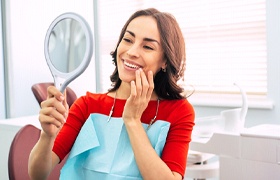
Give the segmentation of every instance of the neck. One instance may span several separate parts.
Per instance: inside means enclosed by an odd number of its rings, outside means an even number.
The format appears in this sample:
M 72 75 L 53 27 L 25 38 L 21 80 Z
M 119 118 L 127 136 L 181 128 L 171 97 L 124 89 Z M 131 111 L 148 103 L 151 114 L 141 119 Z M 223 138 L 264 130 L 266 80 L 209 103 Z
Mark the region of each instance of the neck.
M 129 83 L 126 83 L 122 82 L 120 86 L 117 90 L 117 97 L 121 99 L 128 99 L 129 95 L 130 97 L 131 88 Z

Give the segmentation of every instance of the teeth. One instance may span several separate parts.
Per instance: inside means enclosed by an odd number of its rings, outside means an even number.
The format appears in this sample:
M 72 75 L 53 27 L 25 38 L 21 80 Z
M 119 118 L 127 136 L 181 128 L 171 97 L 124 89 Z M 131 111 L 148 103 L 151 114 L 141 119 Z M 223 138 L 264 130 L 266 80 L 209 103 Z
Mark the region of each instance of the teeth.
M 138 66 L 133 64 L 127 63 L 129 62 L 124 62 L 125 65 L 131 68 L 137 69 L 141 67 Z

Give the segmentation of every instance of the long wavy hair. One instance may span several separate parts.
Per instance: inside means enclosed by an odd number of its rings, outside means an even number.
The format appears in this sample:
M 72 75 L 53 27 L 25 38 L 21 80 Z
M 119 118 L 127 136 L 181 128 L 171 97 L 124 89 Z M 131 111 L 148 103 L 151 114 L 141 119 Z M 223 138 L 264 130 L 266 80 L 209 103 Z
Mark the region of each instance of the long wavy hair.
M 108 90 L 111 92 L 117 90 L 121 84 L 121 80 L 119 77 L 117 66 L 117 49 L 121 41 L 130 22 L 134 19 L 140 16 L 148 16 L 152 17 L 156 20 L 160 35 L 160 40 L 164 54 L 163 57 L 166 61 L 166 73 L 161 70 L 155 75 L 154 80 L 154 89 L 159 98 L 164 99 L 182 99 L 186 97 L 182 94 L 183 88 L 178 85 L 177 81 L 184 77 L 185 65 L 186 61 L 185 44 L 182 32 L 175 18 L 169 13 L 161 12 L 154 8 L 149 8 L 142 10 L 136 11 L 128 20 L 123 27 L 115 50 L 110 53 L 113 59 L 113 62 L 116 66 L 116 67 L 113 73 L 110 77 L 112 84 L 112 88 Z

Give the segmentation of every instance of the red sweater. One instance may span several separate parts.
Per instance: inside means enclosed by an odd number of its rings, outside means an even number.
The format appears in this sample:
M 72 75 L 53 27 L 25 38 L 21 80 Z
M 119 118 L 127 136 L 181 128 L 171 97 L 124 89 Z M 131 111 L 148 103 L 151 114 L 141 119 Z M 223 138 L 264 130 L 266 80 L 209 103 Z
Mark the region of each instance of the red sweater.
M 168 166 L 171 170 L 179 173 L 184 176 L 186 165 L 187 156 L 190 140 L 191 142 L 191 134 L 194 123 L 194 111 L 192 105 L 185 99 L 181 100 L 161 100 L 159 105 L 158 114 L 155 120 L 163 120 L 171 123 L 164 148 L 162 152 L 162 159 Z M 89 92 L 84 96 L 78 98 L 72 106 L 71 106 L 67 120 L 65 124 L 59 133 L 54 143 L 53 152 L 57 154 L 61 160 L 69 153 L 81 128 L 86 120 L 87 120 L 90 114 L 95 113 L 109 115 L 114 99 L 106 94 L 94 94 Z M 157 101 L 150 101 L 147 108 L 143 113 L 141 119 L 142 123 L 149 124 L 150 120 L 155 116 L 157 104 Z M 126 100 L 116 99 L 114 110 L 112 117 L 121 117 Z

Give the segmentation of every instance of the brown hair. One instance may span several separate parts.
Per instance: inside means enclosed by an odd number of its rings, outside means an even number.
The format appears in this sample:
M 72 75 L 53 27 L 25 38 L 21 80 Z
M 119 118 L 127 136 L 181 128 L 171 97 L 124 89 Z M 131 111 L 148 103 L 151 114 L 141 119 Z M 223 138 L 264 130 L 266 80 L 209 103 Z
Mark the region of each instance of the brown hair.
M 162 47 L 164 54 L 163 56 L 166 61 L 166 72 L 160 71 L 155 75 L 154 81 L 155 91 L 159 98 L 168 99 L 181 99 L 186 98 L 182 95 L 183 89 L 177 85 L 177 81 L 184 76 L 186 56 L 185 53 L 185 44 L 183 36 L 180 28 L 175 18 L 171 14 L 159 11 L 153 8 L 148 8 L 150 9 L 140 10 L 134 13 L 128 20 L 122 29 L 117 45 L 116 49 L 110 53 L 113 59 L 113 63 L 117 66 L 114 71 L 110 78 L 112 82 L 112 87 L 108 92 L 114 91 L 118 89 L 121 83 L 121 81 L 118 74 L 116 57 L 117 53 L 117 49 L 119 45 L 130 22 L 134 19 L 140 16 L 151 16 L 156 20 L 160 35 Z

